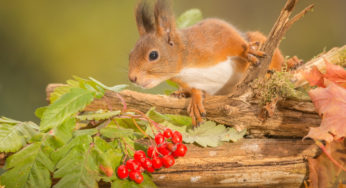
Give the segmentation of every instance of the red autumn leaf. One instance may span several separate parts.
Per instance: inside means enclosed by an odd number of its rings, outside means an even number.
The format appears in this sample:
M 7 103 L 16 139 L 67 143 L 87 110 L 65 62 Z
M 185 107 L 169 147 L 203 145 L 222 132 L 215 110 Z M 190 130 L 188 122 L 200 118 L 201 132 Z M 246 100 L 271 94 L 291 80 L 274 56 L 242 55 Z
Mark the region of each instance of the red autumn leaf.
M 106 176 L 111 177 L 113 174 L 113 169 L 110 167 L 106 167 L 102 165 L 99 166 L 100 169 Z
M 316 159 L 310 158 L 308 159 L 309 167 L 309 173 L 310 187 L 317 188 L 332 188 L 342 185 L 342 181 L 346 176 L 346 172 L 338 166 L 334 164 L 330 158 L 331 157 L 338 163 L 344 166 L 346 165 L 345 156 L 346 140 L 337 142 L 335 141 L 330 144 L 327 144 L 324 149 L 327 154 L 323 153 Z
M 324 77 L 329 80 L 339 85 L 344 88 L 346 88 L 346 71 L 343 67 L 335 65 L 336 64 L 329 63 L 329 62 L 325 60 L 326 66 L 326 74 L 324 74 Z
M 322 73 L 320 72 L 316 66 L 313 66 L 311 70 L 309 71 L 311 72 L 303 72 L 303 74 L 304 78 L 308 81 L 311 86 L 314 86 L 325 87 L 324 82 L 324 77 Z
M 343 88 L 331 82 L 327 88 L 317 88 L 310 91 L 309 90 L 309 94 L 315 106 L 316 110 L 322 117 L 322 122 L 320 127 L 315 128 L 311 128 L 307 136 L 316 140 L 324 140 L 331 143 L 334 139 L 338 139 L 346 136 L 346 89 Z

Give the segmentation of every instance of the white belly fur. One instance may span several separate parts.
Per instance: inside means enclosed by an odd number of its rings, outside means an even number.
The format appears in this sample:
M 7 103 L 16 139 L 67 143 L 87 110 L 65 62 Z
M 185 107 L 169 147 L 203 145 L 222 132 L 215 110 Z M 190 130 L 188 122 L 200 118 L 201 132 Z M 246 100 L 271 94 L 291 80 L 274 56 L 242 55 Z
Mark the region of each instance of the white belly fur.
M 182 69 L 180 73 L 177 76 L 177 78 L 186 83 L 191 87 L 194 88 L 206 91 L 208 94 L 213 95 L 223 87 L 229 80 L 232 76 L 234 72 L 233 67 L 233 63 L 231 57 L 228 57 L 226 61 L 222 62 L 210 67 L 198 68 L 186 68 Z

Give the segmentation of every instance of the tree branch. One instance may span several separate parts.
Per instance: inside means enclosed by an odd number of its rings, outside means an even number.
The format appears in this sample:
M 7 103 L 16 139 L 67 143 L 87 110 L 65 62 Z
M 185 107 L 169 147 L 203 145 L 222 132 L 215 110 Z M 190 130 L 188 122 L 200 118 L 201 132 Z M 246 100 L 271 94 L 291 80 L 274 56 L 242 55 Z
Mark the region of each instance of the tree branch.
M 264 79 L 268 69 L 271 62 L 272 57 L 276 48 L 278 48 L 283 36 L 285 35 L 288 30 L 293 24 L 304 16 L 308 12 L 315 6 L 311 5 L 307 7 L 302 11 L 296 15 L 291 19 L 289 18 L 298 0 L 288 0 L 283 8 L 266 41 L 262 46 L 260 50 L 265 52 L 266 56 L 264 58 L 260 59 L 259 66 L 250 68 L 247 72 L 244 80 L 239 84 L 231 95 L 232 96 L 239 96 L 246 92 L 249 88 L 248 86 L 253 80 L 258 79 Z

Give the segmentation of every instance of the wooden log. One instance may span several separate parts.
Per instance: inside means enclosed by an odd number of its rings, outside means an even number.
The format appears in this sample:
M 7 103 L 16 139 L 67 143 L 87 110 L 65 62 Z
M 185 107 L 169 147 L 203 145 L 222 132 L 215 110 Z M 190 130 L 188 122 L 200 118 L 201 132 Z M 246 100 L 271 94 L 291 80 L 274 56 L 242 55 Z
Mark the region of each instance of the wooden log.
M 316 156 L 318 149 L 311 140 L 307 141 L 279 139 L 244 139 L 235 143 L 228 143 L 216 148 L 202 148 L 192 145 L 188 145 L 188 152 L 185 157 L 177 159 L 176 163 L 173 167 L 166 169 L 161 169 L 153 174 L 155 183 L 160 187 L 258 187 L 300 187 L 307 174 L 307 164 L 306 157 L 312 157 Z
M 274 137 L 297 138 L 303 137 L 308 133 L 309 127 L 316 127 L 320 125 L 321 119 L 315 111 L 311 101 L 302 101 L 288 100 L 279 102 L 278 108 L 274 116 L 262 122 L 258 115 L 260 109 L 258 105 L 255 101 L 249 102 L 249 103 L 240 98 L 233 98 L 226 96 L 210 96 L 205 99 L 205 106 L 207 113 L 207 119 L 223 124 L 236 127 L 238 129 L 246 128 L 248 131 L 249 137 L 260 138 L 265 136 Z M 119 93 L 125 100 L 129 108 L 134 108 L 144 112 L 153 107 L 158 111 L 162 113 L 187 115 L 186 109 L 189 99 L 184 98 L 180 99 L 163 95 L 146 94 L 128 90 L 125 90 Z M 86 107 L 86 111 L 94 111 L 100 109 L 104 109 L 117 110 L 122 109 L 122 103 L 116 95 L 116 93 L 107 91 L 102 99 L 96 99 L 93 103 Z M 58 86 L 61 86 L 61 84 L 50 84 L 47 88 L 47 96 Z

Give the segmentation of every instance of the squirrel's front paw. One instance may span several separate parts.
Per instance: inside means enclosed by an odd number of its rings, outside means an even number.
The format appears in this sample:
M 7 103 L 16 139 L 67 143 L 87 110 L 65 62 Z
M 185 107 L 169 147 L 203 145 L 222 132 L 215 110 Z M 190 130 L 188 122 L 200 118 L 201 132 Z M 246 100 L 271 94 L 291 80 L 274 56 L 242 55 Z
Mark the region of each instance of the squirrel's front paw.
M 187 109 L 188 112 L 190 117 L 192 118 L 192 124 L 195 126 L 199 126 L 203 121 L 202 117 L 206 117 L 206 113 L 205 109 L 203 105 L 203 95 L 202 91 L 195 89 L 193 89 L 191 93 L 191 99 Z
M 248 45 L 247 51 L 246 52 L 246 56 L 249 62 L 256 66 L 257 64 L 258 66 L 259 60 L 257 57 L 264 57 L 266 56 L 265 52 L 259 50 L 260 43 L 258 42 L 250 42 Z

